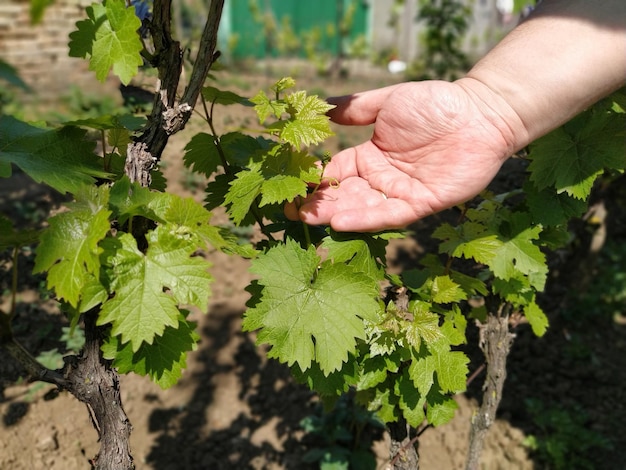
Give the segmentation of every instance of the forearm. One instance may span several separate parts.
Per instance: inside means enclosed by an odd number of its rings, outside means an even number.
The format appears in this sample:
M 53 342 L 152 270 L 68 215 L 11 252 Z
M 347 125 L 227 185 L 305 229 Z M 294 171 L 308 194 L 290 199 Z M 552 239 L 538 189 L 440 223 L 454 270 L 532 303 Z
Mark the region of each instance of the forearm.
M 567 121 L 590 105 L 626 84 L 626 0 L 545 0 L 530 17 L 509 34 L 499 45 L 474 66 L 467 77 L 458 81 L 480 95 L 483 100 L 489 100 L 489 93 L 495 93 L 497 113 L 501 114 L 506 124 L 504 131 L 513 150 L 517 150 Z

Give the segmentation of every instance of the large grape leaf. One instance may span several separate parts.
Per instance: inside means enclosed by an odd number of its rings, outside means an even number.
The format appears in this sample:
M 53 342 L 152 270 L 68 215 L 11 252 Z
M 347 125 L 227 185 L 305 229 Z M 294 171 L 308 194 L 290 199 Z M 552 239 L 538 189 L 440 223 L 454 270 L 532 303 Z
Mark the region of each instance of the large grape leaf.
M 111 335 L 120 335 L 122 344 L 130 342 L 133 352 L 137 352 L 143 343 L 152 344 L 156 337 L 163 335 L 166 328 L 178 326 L 179 305 L 193 305 L 206 312 L 210 290 L 211 277 L 207 270 L 210 264 L 201 258 L 191 256 L 197 247 L 184 233 L 177 233 L 176 229 L 170 225 L 161 225 L 147 234 L 149 246 L 145 254 L 138 250 L 135 239 L 130 234 L 122 234 L 116 239 L 107 239 L 105 244 L 104 263 L 108 268 L 108 283 L 110 292 L 116 294 L 103 305 L 97 324 L 112 323 Z
M 101 81 L 105 80 L 111 68 L 124 84 L 128 84 L 143 63 L 141 53 L 143 46 L 137 32 L 141 26 L 141 22 L 135 13 L 134 7 L 127 8 L 123 0 L 105 0 L 102 5 L 95 3 L 86 8 L 88 19 L 77 22 L 77 30 L 70 34 L 69 55 L 73 57 L 89 57 L 89 69 L 96 72 L 97 79 Z
M 305 250 L 289 238 L 285 245 L 274 247 L 263 256 L 254 260 L 250 269 L 261 277 L 258 282 L 263 288 L 260 301 L 246 312 L 244 328 L 249 330 L 261 327 L 258 337 L 258 343 L 266 343 L 273 346 L 268 355 L 291 365 L 295 363 L 303 370 L 308 369 L 313 361 L 318 363 L 322 372 L 326 375 L 341 368 L 349 353 L 354 352 L 357 338 L 365 338 L 363 319 L 375 320 L 379 309 L 376 299 L 378 292 L 377 282 L 344 263 L 321 262 L 313 247 Z
M 164 389 L 175 385 L 182 375 L 182 371 L 186 366 L 187 352 L 191 351 L 196 349 L 199 336 L 195 330 L 195 324 L 187 321 L 183 315 L 179 315 L 177 328 L 166 327 L 162 335 L 155 337 L 153 344 L 143 343 L 137 351 L 133 351 L 131 343 L 122 344 L 117 336 L 110 337 L 102 347 L 103 355 L 105 359 L 113 360 L 113 365 L 122 374 L 133 372 L 140 375 L 147 375 L 156 383 Z
M 69 211 L 60 213 L 50 219 L 48 229 L 43 232 L 40 244 L 37 248 L 34 272 L 48 271 L 47 283 L 49 288 L 54 289 L 58 297 L 66 301 L 76 309 L 78 305 L 82 289 L 91 279 L 89 275 L 97 276 L 100 268 L 100 242 L 106 235 L 110 228 L 108 204 L 108 187 L 88 187 L 77 193 L 77 201 L 69 206 Z
M 586 199 L 589 195 L 595 179 L 606 168 L 623 170 L 626 166 L 626 139 L 624 139 L 624 128 L 626 128 L 626 114 L 599 112 L 593 110 L 582 114 L 563 126 L 534 142 L 530 148 L 531 163 L 528 168 L 531 173 L 530 178 L 540 190 L 552 186 L 559 192 L 565 192 L 576 199 Z
M 103 160 L 94 154 L 95 143 L 85 139 L 86 131 L 75 127 L 67 127 L 56 130 L 49 130 L 35 127 L 9 116 L 1 116 L 0 121 L 0 170 L 4 164 L 5 171 L 0 171 L 3 176 L 10 176 L 10 165 L 15 164 L 37 182 L 42 182 L 62 193 L 76 193 L 84 185 L 90 185 L 96 182 L 96 178 L 106 178 L 110 175 L 103 171 Z

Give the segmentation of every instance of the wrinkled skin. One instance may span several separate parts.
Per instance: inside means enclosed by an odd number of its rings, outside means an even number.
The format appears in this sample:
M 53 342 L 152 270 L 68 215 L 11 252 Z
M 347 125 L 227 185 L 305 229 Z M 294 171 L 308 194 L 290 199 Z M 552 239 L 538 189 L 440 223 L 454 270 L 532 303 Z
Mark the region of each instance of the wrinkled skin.
M 329 100 L 338 107 L 328 113 L 334 122 L 346 125 L 374 125 L 373 135 L 370 140 L 336 154 L 325 168 L 323 183 L 315 193 L 286 207 L 287 217 L 314 225 L 329 224 L 337 231 L 372 231 L 403 227 L 419 219 L 468 200 L 484 189 L 497 173 L 502 164 L 515 150 L 513 133 L 495 104 L 498 100 L 485 99 L 484 86 L 471 80 L 452 83 L 435 81 L 407 83 Z

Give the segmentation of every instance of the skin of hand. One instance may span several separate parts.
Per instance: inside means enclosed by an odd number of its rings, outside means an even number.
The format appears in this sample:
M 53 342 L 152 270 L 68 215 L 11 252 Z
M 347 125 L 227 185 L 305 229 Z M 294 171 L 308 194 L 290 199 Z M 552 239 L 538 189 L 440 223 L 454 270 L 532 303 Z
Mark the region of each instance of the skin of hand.
M 537 138 L 562 124 L 593 103 L 626 83 L 626 2 L 622 0 L 605 0 L 597 3 L 586 0 L 544 0 L 535 13 L 511 33 L 463 78 L 452 83 L 437 81 L 412 82 L 328 100 L 337 107 L 328 114 L 335 123 L 347 125 L 374 125 L 372 139 L 334 155 L 324 172 L 325 183 L 311 196 L 286 206 L 285 213 L 290 218 L 314 225 L 329 224 L 337 231 L 373 231 L 403 227 L 421 218 L 471 199 L 488 185 L 508 157 Z
M 296 204 L 286 207 L 287 216 L 293 219 L 299 218 L 309 224 L 329 224 L 337 231 L 375 231 L 384 228 L 399 228 L 428 215 L 470 199 L 487 185 L 513 150 L 513 135 L 509 127 L 491 107 L 486 105 L 472 88 L 471 84 L 426 81 L 402 84 L 330 100 L 337 107 L 328 114 L 334 122 L 350 125 L 375 124 L 371 140 L 336 154 L 324 169 L 324 184 L 297 209 Z M 338 185 L 329 183 L 336 180 Z

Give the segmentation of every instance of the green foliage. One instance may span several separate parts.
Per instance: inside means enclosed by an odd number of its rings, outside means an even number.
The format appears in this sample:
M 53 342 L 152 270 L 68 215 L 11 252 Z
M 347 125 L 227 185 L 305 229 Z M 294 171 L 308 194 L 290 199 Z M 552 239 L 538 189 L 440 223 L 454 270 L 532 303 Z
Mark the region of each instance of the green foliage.
M 30 0 L 30 15 L 31 23 L 36 24 L 40 22 L 43 18 L 45 11 L 55 0 Z
M 124 0 L 105 0 L 102 4 L 96 3 L 86 8 L 88 19 L 77 22 L 77 31 L 70 34 L 69 53 L 71 57 L 89 58 L 89 69 L 96 72 L 97 80 L 104 81 L 111 68 L 124 84 L 128 84 L 143 63 L 141 53 L 143 46 L 137 32 L 141 26 L 141 22 L 135 14 L 134 8 L 126 6 Z
M 390 240 L 407 235 L 396 231 L 370 234 L 336 233 L 326 227 L 310 227 L 284 219 L 282 205 L 314 192 L 320 183 L 324 161 L 307 150 L 332 135 L 326 114 L 332 107 L 318 97 L 296 89 L 294 80 L 286 77 L 250 99 L 209 85 L 202 90 L 207 128 L 187 143 L 183 160 L 187 168 L 208 178 L 205 205 L 130 182 L 123 170 L 126 147 L 143 120 L 114 114 L 78 118 L 57 129 L 47 129 L 6 116 L 0 117 L 0 177 L 9 177 L 15 164 L 35 180 L 75 198 L 56 214 L 43 232 L 15 230 L 13 221 L 0 216 L 0 247 L 20 246 L 39 240 L 34 271 L 47 274 L 47 286 L 54 290 L 75 329 L 81 314 L 96 315 L 104 335 L 103 355 L 121 372 L 146 375 L 164 388 L 173 385 L 181 375 L 189 351 L 195 350 L 198 338 L 189 310 L 207 311 L 212 277 L 203 252 L 212 248 L 252 258 L 251 269 L 256 278 L 248 288 L 251 295 L 243 323 L 245 331 L 257 331 L 257 343 L 269 345 L 269 355 L 290 366 L 295 378 L 320 393 L 326 404 L 336 403 L 347 392 L 385 423 L 405 420 L 414 428 L 426 422 L 438 426 L 452 419 L 456 405 L 452 396 L 465 390 L 469 360 L 465 353 L 467 319 L 509 312 L 524 316 L 537 336 L 544 333 L 549 323 L 536 298 L 546 283 L 548 271 L 545 252 L 567 239 L 567 220 L 582 213 L 596 178 L 606 170 L 621 172 L 625 165 L 623 100 L 601 104 L 530 147 L 530 176 L 522 191 L 497 195 L 485 192 L 481 198 L 464 206 L 458 224 L 442 224 L 432 236 L 440 242 L 439 253 L 424 256 L 416 268 L 397 275 L 386 272 L 386 249 Z M 98 79 L 103 80 L 111 69 L 127 84 L 142 63 L 138 18 L 123 0 L 106 0 L 87 8 L 88 19 L 79 22 L 70 42 L 70 55 L 87 58 Z M 428 68 L 441 72 L 440 66 L 462 68 L 465 63 L 457 48 L 467 13 L 457 1 L 443 1 L 420 12 L 430 22 L 429 43 L 437 52 Z M 254 136 L 235 131 L 219 135 L 213 125 L 216 108 L 237 105 L 254 106 L 261 130 Z M 211 224 L 211 209 L 224 206 L 231 226 L 246 230 L 256 222 L 262 239 L 255 247 L 240 244 L 237 234 Z M 355 457 L 337 448 L 308 456 L 331 468 L 344 468 Z M 306 424 L 312 429 L 323 429 L 333 438 L 326 444 L 332 447 L 345 436 L 345 426 L 323 420 Z M 95 155 L 95 144 L 83 128 L 97 131 L 103 155 Z M 469 300 L 484 307 L 470 309 Z
M 626 142 L 624 129 L 626 129 L 626 114 L 616 112 L 596 107 L 592 111 L 583 113 L 549 134 L 539 139 L 531 145 L 531 164 L 528 170 L 533 173 L 530 179 L 539 191 L 549 187 L 555 187 L 557 194 L 564 193 L 573 198 L 583 200 L 588 199 L 595 179 L 606 170 L 619 170 L 626 167 Z M 597 142 L 603 142 L 598 147 Z
M 0 116 L 0 177 L 9 177 L 11 173 L 11 164 L 16 165 L 37 182 L 42 182 L 63 193 L 69 192 L 73 193 L 78 191 L 82 185 L 95 183 L 96 178 L 106 178 L 110 175 L 102 169 L 101 160 L 94 154 L 95 144 L 85 139 L 85 131 L 74 127 L 67 127 L 49 130 L 33 126 L 9 116 Z
M 471 7 L 465 2 L 458 0 L 445 0 L 427 1 L 419 1 L 419 11 L 416 19 L 424 24 L 420 36 L 420 42 L 423 46 L 424 50 L 420 52 L 420 57 L 411 64 L 411 77 L 419 80 L 428 79 L 441 79 L 454 80 L 469 69 L 470 63 L 462 48 L 463 38 L 470 26 L 471 14 Z
M 347 264 L 338 262 L 322 261 L 313 248 L 304 249 L 288 238 L 286 244 L 272 248 L 265 255 L 253 261 L 252 272 L 262 277 L 258 284 L 263 289 L 260 301 L 246 312 L 243 328 L 249 330 L 261 328 L 257 342 L 272 344 L 269 355 L 291 365 L 295 363 L 302 369 L 308 369 L 314 359 L 319 364 L 321 371 L 327 375 L 341 368 L 342 362 L 346 361 L 348 354 L 354 352 L 357 338 L 362 339 L 366 336 L 363 319 L 375 320 L 379 306 L 375 300 L 378 290 L 375 281 Z
M 198 338 L 183 306 L 193 306 L 205 312 L 208 306 L 211 277 L 207 270 L 211 265 L 195 253 L 211 246 L 242 254 L 251 252 L 240 248 L 235 241 L 222 236 L 222 230 L 209 225 L 210 213 L 194 201 L 169 194 L 154 192 L 136 185 L 123 178 L 112 186 L 88 187 L 75 193 L 76 202 L 69 204 L 68 209 L 50 219 L 49 228 L 42 234 L 36 257 L 35 272 L 48 271 L 48 287 L 54 289 L 58 298 L 67 302 L 68 313 L 76 319 L 78 315 L 99 306 L 98 324 L 111 326 L 109 339 L 102 351 L 122 371 L 150 375 L 160 386 L 169 387 L 177 381 L 185 364 L 187 352 L 194 349 Z M 147 246 L 141 250 L 131 231 L 134 220 L 151 220 L 155 227 L 147 232 L 144 242 Z M 123 225 L 113 234 L 111 227 L 113 219 Z
M 340 398 L 330 410 L 325 410 L 320 405 L 316 408 L 315 413 L 301 420 L 301 426 L 307 433 L 304 439 L 306 446 L 310 448 L 303 458 L 303 462 L 319 462 L 319 469 L 360 469 L 364 470 L 376 468 L 376 461 L 372 449 L 373 441 L 380 439 L 385 426 L 373 413 L 366 410 L 354 402 L 352 395 L 346 394 Z
M 597 461 L 592 455 L 594 450 L 599 448 L 612 449 L 611 444 L 608 440 L 597 432 L 589 428 L 587 415 L 581 407 L 577 406 L 570 409 L 562 407 L 546 407 L 540 400 L 532 399 L 526 399 L 526 406 L 528 411 L 539 430 L 537 434 L 531 434 L 526 438 L 525 443 L 536 455 L 539 461 L 556 470 L 592 470 L 596 468 Z

